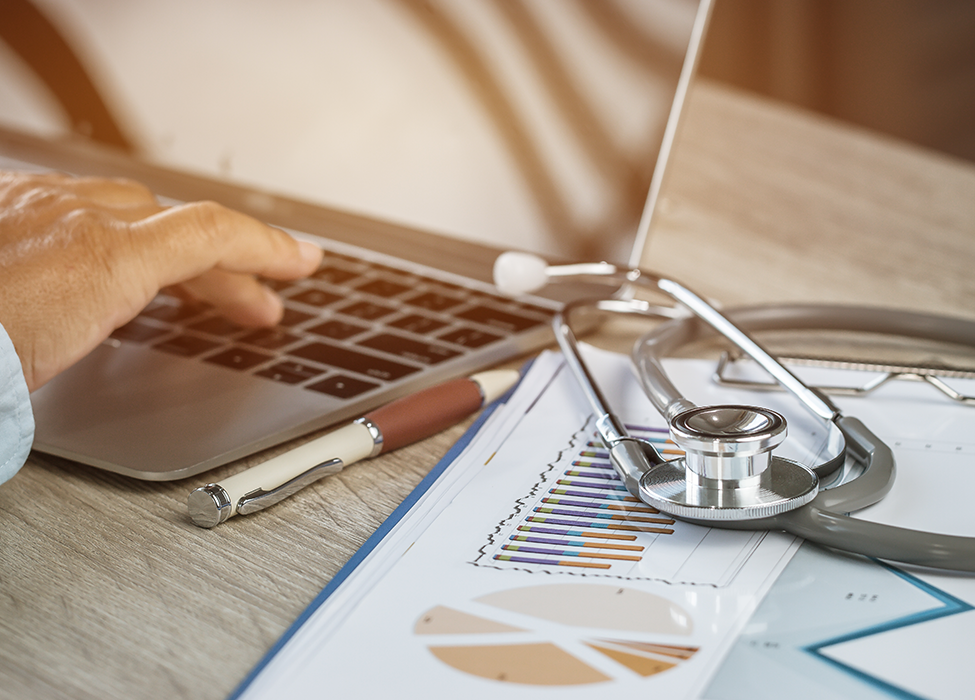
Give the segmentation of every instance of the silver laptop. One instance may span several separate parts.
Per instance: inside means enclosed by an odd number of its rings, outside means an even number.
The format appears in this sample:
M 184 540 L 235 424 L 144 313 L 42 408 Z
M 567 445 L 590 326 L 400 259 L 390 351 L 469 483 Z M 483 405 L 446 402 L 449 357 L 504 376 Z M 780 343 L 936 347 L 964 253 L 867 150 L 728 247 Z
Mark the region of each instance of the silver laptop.
M 504 231 L 450 236 L 284 196 L 156 166 L 93 148 L 54 143 L 0 129 L 0 167 L 54 168 L 72 173 L 131 177 L 149 185 L 165 203 L 212 199 L 317 242 L 326 250 L 323 266 L 309 279 L 272 285 L 285 300 L 285 317 L 276 329 L 242 329 L 205 306 L 164 293 L 87 357 L 33 394 L 37 450 L 149 481 L 186 478 L 298 436 L 350 419 L 397 397 L 528 352 L 550 342 L 550 316 L 567 298 L 536 296 L 513 300 L 499 296 L 490 281 L 496 255 L 509 248 L 530 249 L 556 260 L 609 260 L 636 265 L 641 257 L 688 86 L 697 61 L 711 0 L 579 0 L 528 0 L 523 3 L 434 3 L 418 13 L 416 2 L 390 2 L 403 21 L 432 44 L 444 86 L 458 88 L 458 113 L 469 113 L 502 164 L 500 186 L 485 185 L 480 207 L 522 207 L 533 224 L 506 240 Z M 634 80 L 646 90 L 629 96 L 632 109 L 623 113 L 614 107 L 610 90 L 631 90 Z M 493 23 L 456 16 L 456 6 L 466 5 L 494 13 Z M 583 38 L 596 48 L 596 59 L 576 50 Z M 521 199 L 504 198 L 512 183 L 517 181 Z M 500 32 L 493 38 L 478 34 L 488 24 Z M 464 168 L 478 170 L 479 162 L 464 162 Z M 452 157 L 447 133 L 445 162 Z

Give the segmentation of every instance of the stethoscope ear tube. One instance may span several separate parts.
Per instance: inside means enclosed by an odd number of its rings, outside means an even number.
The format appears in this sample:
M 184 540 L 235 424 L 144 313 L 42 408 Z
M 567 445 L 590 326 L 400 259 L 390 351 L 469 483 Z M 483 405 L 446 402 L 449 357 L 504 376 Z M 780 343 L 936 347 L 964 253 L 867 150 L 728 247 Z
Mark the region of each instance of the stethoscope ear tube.
M 863 472 L 853 480 L 830 489 L 821 491 L 811 505 L 825 511 L 848 513 L 860 510 L 878 502 L 887 495 L 892 488 L 895 476 L 895 462 L 893 454 L 889 447 L 872 433 L 860 420 L 852 416 L 840 415 L 833 421 L 844 435 L 847 455 L 864 466 Z
M 817 544 L 849 553 L 906 564 L 963 572 L 975 572 L 975 538 L 920 531 L 863 520 L 817 507 L 815 501 L 806 506 L 762 520 L 717 522 L 689 519 L 684 520 L 702 526 L 753 530 L 757 529 L 780 530 Z
M 775 517 L 773 526 L 816 543 L 844 551 L 875 558 L 892 560 L 897 562 L 956 571 L 975 572 L 975 538 L 931 533 L 875 523 L 820 509 L 813 502 L 805 507 Z
M 894 459 L 890 448 L 873 434 L 861 421 L 851 416 L 841 416 L 835 420 L 846 439 L 848 453 L 866 468 L 856 479 L 832 489 L 821 491 L 811 503 L 804 507 L 775 517 L 769 524 L 819 544 L 857 554 L 909 564 L 960 571 L 975 572 L 975 538 L 933 533 L 880 524 L 851 517 L 843 513 L 858 511 L 879 501 L 890 491 L 895 477 Z

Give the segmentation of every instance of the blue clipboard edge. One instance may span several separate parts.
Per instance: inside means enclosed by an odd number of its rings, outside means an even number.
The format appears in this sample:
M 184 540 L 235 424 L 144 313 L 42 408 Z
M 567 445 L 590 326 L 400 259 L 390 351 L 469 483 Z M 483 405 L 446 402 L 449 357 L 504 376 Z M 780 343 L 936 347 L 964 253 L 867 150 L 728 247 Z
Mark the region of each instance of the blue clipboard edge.
M 519 385 L 534 361 L 532 358 L 521 367 L 519 381 L 501 397 L 483 409 L 474 422 L 413 490 L 332 578 L 228 697 L 228 700 L 237 700 L 306 622 L 344 582 L 348 577 L 411 510 L 425 493 L 435 484 L 450 464 L 454 462 L 479 432 L 496 409 L 505 404 Z

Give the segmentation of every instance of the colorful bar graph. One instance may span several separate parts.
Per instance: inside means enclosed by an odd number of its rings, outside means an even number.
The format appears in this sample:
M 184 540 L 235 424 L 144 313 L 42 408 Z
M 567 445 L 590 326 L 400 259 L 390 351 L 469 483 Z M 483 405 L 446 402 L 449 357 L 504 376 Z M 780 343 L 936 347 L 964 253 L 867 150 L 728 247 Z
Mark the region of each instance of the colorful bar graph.
M 619 504 L 617 503 L 595 504 L 568 499 L 546 497 L 540 500 L 542 503 L 561 506 L 585 508 L 594 512 L 610 510 L 614 511 L 650 514 L 656 514 L 660 512 L 654 509 L 640 505 Z
M 543 559 L 536 557 L 529 557 L 506 554 L 498 554 L 493 558 L 498 561 L 505 561 L 517 563 L 539 564 L 549 566 L 562 566 L 588 568 L 609 569 L 612 565 L 598 562 L 563 560 L 555 560 Z
M 590 559 L 612 559 L 624 561 L 639 561 L 641 557 L 639 556 L 602 552 L 596 552 L 580 551 L 570 548 L 566 548 L 555 550 L 528 545 L 511 544 L 507 543 L 502 546 L 502 549 L 509 551 L 523 552 L 531 554 L 546 555 L 557 557 L 578 557 Z
M 581 479 L 567 479 L 563 478 L 556 481 L 559 485 L 580 487 L 596 489 L 605 489 L 617 491 L 626 491 L 625 486 L 618 482 L 614 482 L 607 480 L 600 483 L 595 483 L 579 480 Z
M 642 560 L 655 537 L 674 534 L 675 520 L 644 503 L 627 491 L 610 462 L 608 450 L 597 440 L 593 439 L 584 444 L 552 478 L 546 476 L 534 487 L 527 501 L 521 501 L 512 517 L 520 518 L 506 534 L 507 541 L 495 543 L 491 556 L 494 561 L 554 567 L 578 566 L 628 571 Z M 667 437 L 667 429 L 627 426 L 634 436 L 650 441 L 662 452 L 679 453 Z
M 599 492 L 593 493 L 582 491 L 576 489 L 554 488 L 549 490 L 549 493 L 556 495 L 561 495 L 621 501 L 632 503 L 643 503 L 638 499 L 631 495 L 623 489 L 623 493 L 608 492 L 602 493 Z
M 543 544 L 570 547 L 592 547 L 606 549 L 611 549 L 633 551 L 643 551 L 645 547 L 638 545 L 631 545 L 612 543 L 601 543 L 554 539 L 545 537 L 535 537 L 523 535 L 512 535 L 508 538 L 514 541 L 521 541 L 538 544 Z
M 518 527 L 518 531 L 533 532 L 563 536 L 581 537 L 585 537 L 616 540 L 623 540 L 632 541 L 637 539 L 637 535 L 607 533 L 572 529 L 568 530 L 564 529 L 545 527 L 527 524 L 523 524 Z
M 640 522 L 658 524 L 674 524 L 675 520 L 667 517 L 649 518 L 631 515 L 616 513 L 594 513 L 577 511 L 561 508 L 539 507 L 535 507 L 533 512 L 554 515 L 563 515 L 581 517 L 594 517 L 602 519 L 624 520 L 630 522 Z
M 532 522 L 574 526 L 580 526 L 593 529 L 602 529 L 618 531 L 643 532 L 662 534 L 673 534 L 673 530 L 668 528 L 660 528 L 640 526 L 633 526 L 624 524 L 612 523 L 597 523 L 593 522 L 585 523 L 569 520 L 534 516 L 530 516 L 525 520 Z

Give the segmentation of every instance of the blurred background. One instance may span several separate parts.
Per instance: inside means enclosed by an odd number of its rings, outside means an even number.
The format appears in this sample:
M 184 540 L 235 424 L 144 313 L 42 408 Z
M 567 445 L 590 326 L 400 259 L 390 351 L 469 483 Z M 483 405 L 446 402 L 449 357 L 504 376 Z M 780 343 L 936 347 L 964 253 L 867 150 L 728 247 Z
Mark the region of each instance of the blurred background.
M 414 225 L 496 242 L 502 233 L 517 245 L 533 237 L 566 250 L 566 238 L 575 240 L 574 257 L 593 257 L 595 242 L 636 228 L 687 34 L 694 18 L 694 0 L 306 0 L 0 0 L 0 125 L 51 136 L 80 135 L 143 155 L 155 162 Z M 706 77 L 956 157 L 975 161 L 975 3 L 970 0 L 716 0 L 699 72 Z M 406 67 L 423 64 L 440 71 L 432 79 Z M 460 115 L 475 117 L 463 127 Z
M 0 56 L 0 122 L 56 137 L 72 131 L 130 150 L 155 163 L 429 230 L 501 245 L 578 258 L 628 259 L 699 5 L 693 0 L 279 0 L 0 0 L 0 34 L 8 51 Z
M 717 0 L 701 66 L 701 74 L 962 158 L 975 160 L 975 3 L 970 0 Z
M 970 0 L 717 0 L 700 70 L 703 75 L 970 160 L 975 159 L 975 3 Z M 59 26 L 75 21 L 79 11 L 96 17 L 115 10 L 113 3 L 96 0 L 32 0 Z M 6 120 L 23 118 L 16 98 L 0 85 L 0 112 Z M 22 75 L 12 76 L 9 35 L 2 37 L 9 45 L 0 47 L 0 82 L 25 79 Z M 4 18 L 27 0 L 0 0 L 0 12 Z M 135 0 L 129 5 L 167 5 Z M 66 37 L 73 40 L 75 33 L 68 29 Z

